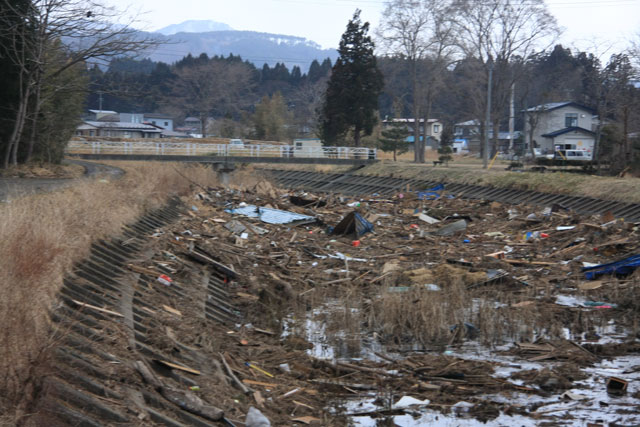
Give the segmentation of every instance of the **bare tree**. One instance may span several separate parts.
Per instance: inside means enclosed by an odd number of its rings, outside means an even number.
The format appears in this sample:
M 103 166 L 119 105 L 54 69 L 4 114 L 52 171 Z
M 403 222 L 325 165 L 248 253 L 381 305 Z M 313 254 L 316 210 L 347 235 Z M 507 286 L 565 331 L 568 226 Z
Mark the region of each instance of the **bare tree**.
M 408 61 L 410 69 L 412 104 L 412 111 L 414 122 L 414 141 L 415 147 L 414 160 L 421 163 L 425 161 L 424 154 L 426 139 L 426 128 L 431 109 L 436 83 L 450 62 L 453 47 L 452 24 L 449 18 L 450 4 L 449 0 L 393 0 L 387 2 L 377 34 L 381 48 L 385 53 Z M 420 140 L 420 121 L 424 117 L 425 139 Z M 421 111 L 422 105 L 425 112 Z
M 134 21 L 128 21 L 125 25 L 115 24 L 114 20 L 122 16 L 122 13 L 111 7 L 106 6 L 97 0 L 34 0 L 19 2 L 8 0 L 0 0 L 4 12 L 0 18 L 1 37 L 0 52 L 18 68 L 20 93 L 13 130 L 5 148 L 4 167 L 18 162 L 19 147 L 28 116 L 32 118 L 32 127 L 36 128 L 39 112 L 42 105 L 41 93 L 48 80 L 56 78 L 77 64 L 93 59 L 103 61 L 118 56 L 140 52 L 156 44 L 154 40 L 142 36 L 130 26 Z M 33 154 L 36 136 L 34 133 L 29 139 L 25 160 L 29 160 Z M 51 50 L 58 50 L 67 58 L 65 62 L 51 61 Z
M 485 70 L 478 84 L 493 91 L 494 105 L 491 109 L 489 122 L 484 125 L 494 127 L 494 142 L 497 137 L 501 111 L 505 110 L 510 97 L 510 91 L 513 84 L 519 77 L 518 68 L 522 71 L 523 67 L 513 67 L 518 63 L 523 64 L 538 51 L 551 47 L 559 35 L 560 31 L 555 19 L 548 10 L 543 0 L 497 0 L 489 2 L 479 2 L 472 0 L 457 0 L 454 4 L 456 43 L 464 56 L 476 58 Z M 492 88 L 488 88 L 489 67 L 494 68 Z M 486 109 L 485 93 L 480 100 L 476 103 Z
M 239 62 L 232 62 L 222 59 L 205 60 L 195 65 L 181 67 L 176 70 L 176 83 L 170 95 L 173 101 L 177 102 L 185 113 L 198 115 L 201 121 L 201 129 L 203 136 L 205 135 L 206 123 L 210 115 L 214 114 L 221 115 L 228 114 L 240 109 L 241 105 L 237 101 L 244 98 L 242 94 L 250 90 L 251 86 L 251 71 L 245 63 Z

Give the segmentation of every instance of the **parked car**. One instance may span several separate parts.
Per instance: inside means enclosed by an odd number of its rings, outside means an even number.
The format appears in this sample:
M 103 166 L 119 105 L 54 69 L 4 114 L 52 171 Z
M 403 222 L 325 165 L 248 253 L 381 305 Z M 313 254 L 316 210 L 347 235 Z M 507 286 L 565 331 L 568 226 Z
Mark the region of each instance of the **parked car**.
M 592 152 L 585 150 L 559 150 L 555 152 L 554 160 L 581 161 L 592 161 Z
M 230 139 L 229 144 L 231 146 L 235 148 L 244 148 L 244 143 L 242 139 Z

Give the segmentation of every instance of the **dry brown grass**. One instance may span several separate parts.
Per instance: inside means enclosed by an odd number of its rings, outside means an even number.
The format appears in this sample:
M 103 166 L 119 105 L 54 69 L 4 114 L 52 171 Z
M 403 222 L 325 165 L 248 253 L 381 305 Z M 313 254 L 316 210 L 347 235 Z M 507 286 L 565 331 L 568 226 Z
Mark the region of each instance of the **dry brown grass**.
M 8 169 L 0 170 L 0 177 L 33 178 L 78 178 L 82 176 L 84 172 L 84 168 L 82 166 L 73 164 L 63 165 L 31 163 L 29 164 L 23 164 L 16 166 L 12 166 Z
M 205 186 L 216 183 L 216 174 L 208 167 L 161 164 L 163 166 L 127 163 L 119 166 L 127 169 L 124 178 L 111 182 L 100 180 L 85 180 L 72 187 L 57 192 L 20 198 L 0 207 L 0 234 L 2 241 L 0 251 L 0 343 L 0 413 L 12 408 L 19 412 L 21 404 L 28 400 L 38 387 L 33 381 L 39 377 L 39 369 L 46 365 L 47 351 L 55 338 L 51 333 L 48 313 L 65 276 L 71 269 L 73 264 L 87 255 L 91 242 L 98 238 L 116 235 L 125 223 L 131 222 L 146 211 L 164 204 L 169 197 L 186 195 L 190 190 L 191 183 L 176 171 Z

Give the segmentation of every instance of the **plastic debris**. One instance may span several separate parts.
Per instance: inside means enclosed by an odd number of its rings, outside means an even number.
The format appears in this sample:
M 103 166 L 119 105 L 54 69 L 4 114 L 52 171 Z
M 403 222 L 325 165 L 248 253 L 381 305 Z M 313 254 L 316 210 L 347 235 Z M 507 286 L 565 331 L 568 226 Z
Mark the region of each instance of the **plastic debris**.
M 167 286 L 171 286 L 172 282 L 172 280 L 169 276 L 162 274 L 157 279 L 158 282 L 162 284 Z
M 439 236 L 449 236 L 454 234 L 467 228 L 467 223 L 464 219 L 452 223 L 445 226 L 436 231 L 435 234 Z
M 419 192 L 418 193 L 418 199 L 423 200 L 434 200 L 440 198 L 441 196 L 440 192 L 444 190 L 444 188 L 445 188 L 443 184 L 438 184 L 438 185 L 430 189 Z
M 635 255 L 615 262 L 605 264 L 595 265 L 585 265 L 582 270 L 585 274 L 586 279 L 593 280 L 599 276 L 608 274 L 625 275 L 632 273 L 636 268 L 640 266 L 640 255 Z
M 353 211 L 348 214 L 335 226 L 331 232 L 332 235 L 354 235 L 358 237 L 374 230 L 374 226 L 357 212 Z
M 270 421 L 255 407 L 251 406 L 248 411 L 245 421 L 245 427 L 270 427 L 271 425 Z
M 273 224 L 304 223 L 315 222 L 316 218 L 311 216 L 299 214 L 292 212 L 263 207 L 259 207 L 252 205 L 246 205 L 246 206 L 233 209 L 228 209 L 224 211 L 226 212 L 253 218 L 258 218 L 263 222 Z

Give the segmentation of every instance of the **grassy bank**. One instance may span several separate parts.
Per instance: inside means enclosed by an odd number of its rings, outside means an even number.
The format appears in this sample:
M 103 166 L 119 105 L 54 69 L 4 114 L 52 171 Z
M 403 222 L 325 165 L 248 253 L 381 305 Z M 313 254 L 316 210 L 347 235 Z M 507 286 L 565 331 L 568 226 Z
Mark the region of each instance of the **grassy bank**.
M 450 163 L 448 167 L 440 166 L 435 167 L 431 164 L 418 164 L 407 162 L 401 162 L 383 161 L 359 170 L 357 174 L 388 176 L 436 181 L 481 185 L 574 195 L 583 195 L 603 199 L 615 200 L 627 202 L 640 202 L 640 179 L 631 177 L 621 178 L 599 176 L 567 172 L 542 173 L 534 172 L 513 172 L 505 170 L 506 163 L 496 164 L 492 170 L 482 169 L 480 163 L 470 163 L 462 164 L 455 161 Z
M 37 390 L 38 384 L 34 382 L 46 368 L 56 335 L 51 333 L 48 312 L 55 300 L 64 276 L 71 271 L 73 264 L 87 255 L 91 242 L 99 238 L 116 235 L 124 224 L 131 222 L 148 210 L 163 205 L 171 196 L 183 196 L 189 193 L 191 185 L 189 179 L 205 185 L 215 184 L 215 173 L 208 167 L 163 164 L 161 168 L 156 165 L 124 163 L 117 165 L 127 171 L 124 177 L 111 183 L 105 179 L 79 181 L 76 186 L 55 192 L 25 197 L 0 206 L 0 234 L 2 241 L 0 248 L 0 322 L 3 326 L 0 335 L 0 413 L 6 413 L 12 407 L 12 419 L 28 408 L 22 407 Z
M 628 176 L 624 178 L 609 177 L 567 172 L 542 173 L 534 172 L 515 172 L 504 170 L 510 162 L 497 160 L 490 170 L 484 170 L 480 159 L 467 156 L 454 156 L 454 160 L 447 165 L 433 166 L 432 161 L 437 159 L 436 153 L 428 153 L 426 164 L 415 164 L 410 159 L 410 153 L 404 153 L 401 160 L 396 162 L 386 159 L 358 170 L 355 174 L 371 176 L 385 176 L 441 182 L 481 185 L 573 195 L 582 195 L 601 199 L 640 203 L 640 179 Z M 301 170 L 330 173 L 344 173 L 352 167 L 323 165 L 322 168 L 310 165 L 272 165 L 259 167 L 278 169 Z

